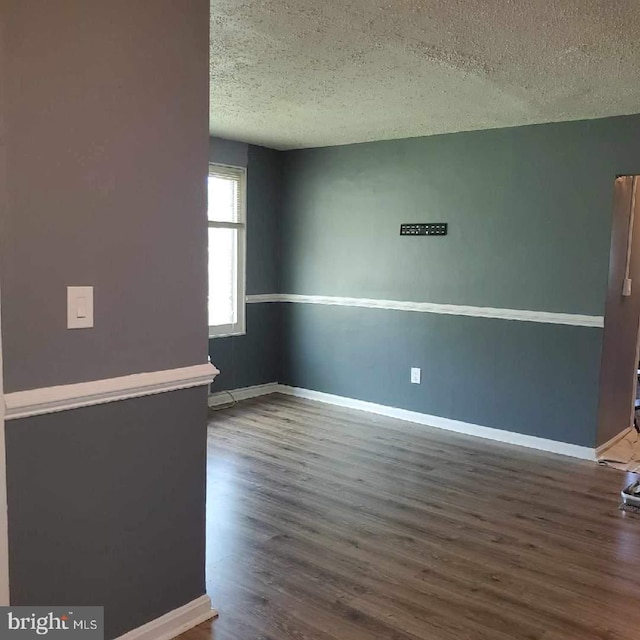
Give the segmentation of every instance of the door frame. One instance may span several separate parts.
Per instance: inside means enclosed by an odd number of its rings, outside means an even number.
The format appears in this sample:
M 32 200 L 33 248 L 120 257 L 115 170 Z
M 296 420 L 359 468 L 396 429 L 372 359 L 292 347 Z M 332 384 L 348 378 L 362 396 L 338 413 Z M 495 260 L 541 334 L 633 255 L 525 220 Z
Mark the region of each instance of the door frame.
M 609 262 L 609 268 L 599 380 L 598 418 L 595 443 L 597 455 L 601 454 L 624 435 L 633 424 L 640 335 L 640 174 L 623 174 L 615 177 Z
M 636 369 L 634 370 L 633 383 L 633 393 L 631 403 L 630 429 L 635 425 L 635 413 L 636 415 L 635 404 L 639 385 L 638 378 L 638 372 L 640 365 L 640 316 L 638 319 L 638 328 L 636 342 L 636 356 L 635 360 L 636 364 Z
M 5 409 L 4 392 L 2 346 L 1 311 L 0 305 L 0 392 L 2 396 L 0 403 L 0 606 L 8 606 L 10 602 L 9 579 L 8 522 L 7 489 L 6 460 L 5 433 Z

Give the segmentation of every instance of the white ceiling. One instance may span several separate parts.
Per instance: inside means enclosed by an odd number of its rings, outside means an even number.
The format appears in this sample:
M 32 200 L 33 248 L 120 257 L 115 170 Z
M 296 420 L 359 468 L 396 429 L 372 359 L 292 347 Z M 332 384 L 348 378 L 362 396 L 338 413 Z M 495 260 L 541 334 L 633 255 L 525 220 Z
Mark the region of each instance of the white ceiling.
M 211 134 L 281 149 L 311 147 L 556 121 L 585 119 L 640 112 L 640 0 L 211 0 L 211 87 L 210 126 Z

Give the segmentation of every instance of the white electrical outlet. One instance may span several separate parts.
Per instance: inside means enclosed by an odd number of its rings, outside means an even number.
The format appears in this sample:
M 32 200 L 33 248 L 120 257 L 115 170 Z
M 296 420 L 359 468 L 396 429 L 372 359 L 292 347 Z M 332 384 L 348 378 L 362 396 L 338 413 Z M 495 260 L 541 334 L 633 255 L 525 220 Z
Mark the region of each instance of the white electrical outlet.
M 421 382 L 421 370 L 420 368 L 412 367 L 411 370 L 411 383 L 416 384 L 420 384 Z

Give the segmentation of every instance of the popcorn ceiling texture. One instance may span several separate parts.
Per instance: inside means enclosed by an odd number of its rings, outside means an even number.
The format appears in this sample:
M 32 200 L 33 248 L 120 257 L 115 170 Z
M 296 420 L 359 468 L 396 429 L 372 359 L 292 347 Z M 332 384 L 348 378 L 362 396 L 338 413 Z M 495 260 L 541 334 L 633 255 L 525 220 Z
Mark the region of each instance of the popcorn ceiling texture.
M 556 121 L 586 119 L 640 112 L 640 3 L 636 0 L 526 0 L 211 0 L 210 65 L 211 82 L 210 125 L 211 134 L 281 149 L 312 147 Z

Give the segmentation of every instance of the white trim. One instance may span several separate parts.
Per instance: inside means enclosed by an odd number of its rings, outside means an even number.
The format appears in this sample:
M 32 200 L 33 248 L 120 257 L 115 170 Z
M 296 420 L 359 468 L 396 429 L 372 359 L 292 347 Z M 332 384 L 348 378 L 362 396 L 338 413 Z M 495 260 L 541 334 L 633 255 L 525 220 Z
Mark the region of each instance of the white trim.
M 208 402 L 208 406 L 213 407 L 222 405 L 232 401 L 239 401 L 252 398 L 270 394 L 277 392 L 279 387 L 278 383 L 273 382 L 265 384 L 218 392 L 209 395 Z
M 8 606 L 10 602 L 9 567 L 8 532 L 7 484 L 6 479 L 6 459 L 5 436 L 5 425 L 6 415 L 4 403 L 0 401 L 0 606 Z M 4 391 L 3 380 L 2 337 L 0 328 L 0 393 Z
M 61 411 L 182 389 L 210 384 L 219 372 L 211 363 L 181 368 L 143 373 L 107 379 L 14 392 L 5 395 L 6 419 L 14 419 Z
M 247 222 L 246 207 L 247 185 L 247 168 L 243 167 L 210 162 L 209 167 L 208 177 L 216 176 L 236 181 L 238 186 L 237 213 L 237 220 L 233 222 L 224 222 L 208 219 L 208 229 L 215 228 L 237 229 L 235 294 L 236 314 L 236 323 L 224 325 L 209 325 L 209 339 L 239 335 L 244 335 L 246 331 L 246 252 Z
M 596 461 L 596 450 L 587 447 L 508 431 L 393 407 L 326 393 L 275 383 L 253 386 L 229 391 L 236 401 L 276 393 L 280 393 L 353 409 L 468 435 L 559 454 L 591 461 Z M 209 406 L 216 406 L 225 403 L 229 397 L 225 391 L 210 395 Z
M 227 333 L 211 333 L 212 326 L 209 328 L 209 332 L 208 339 L 223 338 L 228 337 L 241 336 L 246 335 L 246 326 L 244 329 L 235 331 L 231 329 L 233 327 L 237 325 L 226 325 L 222 328 L 226 331 L 230 331 Z M 213 327 L 214 329 L 219 329 L 222 327 Z
M 638 382 L 637 364 L 634 365 L 631 383 L 632 391 L 631 389 L 630 406 L 629 427 L 634 427 L 636 423 L 635 412 L 635 405 L 637 397 L 638 387 L 639 380 Z M 640 362 L 640 315 L 637 320 L 636 339 L 636 348 L 635 363 Z M 635 182 L 635 175 L 634 180 Z
M 290 294 L 263 294 L 247 296 L 247 303 L 279 302 L 328 305 L 394 310 L 500 319 L 575 326 L 596 327 L 600 328 L 604 326 L 604 317 L 588 315 L 516 309 L 510 309 L 434 303 L 390 300 L 346 297 L 322 296 Z
M 595 451 L 596 459 L 602 458 L 604 453 L 618 442 L 626 437 L 633 429 L 630 427 L 628 427 L 601 445 L 597 447 Z
M 284 296 L 280 294 L 257 294 L 253 295 L 246 295 L 246 302 L 249 304 L 259 303 L 263 303 L 284 302 Z
M 278 392 L 289 395 L 354 409 L 464 434 L 559 454 L 592 461 L 596 459 L 594 449 L 586 447 L 507 431 L 473 424 L 451 419 L 416 412 L 330 394 L 278 384 Z
M 266 384 L 257 384 L 252 387 L 242 387 L 238 389 L 230 389 L 227 391 L 220 391 L 209 395 L 209 407 L 217 407 L 232 400 L 237 402 L 241 400 L 246 400 L 260 396 L 266 396 L 272 393 L 277 393 L 278 389 L 278 382 L 270 382 Z
M 212 607 L 209 596 L 203 595 L 195 600 L 120 636 L 117 640 L 170 640 L 198 625 L 218 615 Z

